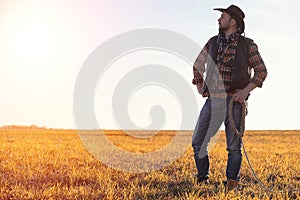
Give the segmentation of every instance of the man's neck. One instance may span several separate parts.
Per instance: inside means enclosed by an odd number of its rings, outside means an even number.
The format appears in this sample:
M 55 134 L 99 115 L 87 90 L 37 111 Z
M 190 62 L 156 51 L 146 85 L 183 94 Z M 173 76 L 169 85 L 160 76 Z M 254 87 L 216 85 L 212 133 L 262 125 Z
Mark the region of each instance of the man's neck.
M 224 33 L 226 38 L 227 38 L 232 34 L 238 31 L 235 29 L 229 29 L 225 32 Z

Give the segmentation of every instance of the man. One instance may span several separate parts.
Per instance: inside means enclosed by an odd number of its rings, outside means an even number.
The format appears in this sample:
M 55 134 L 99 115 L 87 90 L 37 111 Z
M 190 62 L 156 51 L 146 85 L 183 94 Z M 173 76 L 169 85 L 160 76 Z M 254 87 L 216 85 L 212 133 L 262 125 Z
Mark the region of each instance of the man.
M 236 127 L 240 127 L 242 112 L 243 112 L 241 103 L 247 100 L 251 91 L 257 87 L 261 87 L 267 75 L 267 71 L 264 63 L 258 51 L 258 47 L 252 40 L 241 35 L 244 31 L 245 27 L 244 20 L 245 15 L 241 9 L 234 4 L 225 9 L 221 8 L 214 9 L 222 12 L 221 16 L 218 20 L 219 26 L 219 34 L 211 38 L 200 53 L 195 62 L 193 68 L 194 75 L 193 84 L 197 85 L 199 93 L 204 97 L 208 97 L 200 113 L 194 132 L 192 143 L 195 161 L 198 173 L 196 177 L 198 183 L 208 183 L 209 175 L 209 160 L 207 147 L 211 137 L 215 135 L 223 122 L 225 123 L 225 127 L 228 156 L 226 174 L 227 179 L 226 186 L 228 190 L 232 190 L 237 187 L 240 179 L 240 172 L 242 159 L 241 146 L 241 138 L 237 137 L 232 130 L 229 120 L 228 111 L 228 106 L 231 99 L 234 98 L 233 112 L 234 122 Z M 251 77 L 251 71 L 255 72 Z

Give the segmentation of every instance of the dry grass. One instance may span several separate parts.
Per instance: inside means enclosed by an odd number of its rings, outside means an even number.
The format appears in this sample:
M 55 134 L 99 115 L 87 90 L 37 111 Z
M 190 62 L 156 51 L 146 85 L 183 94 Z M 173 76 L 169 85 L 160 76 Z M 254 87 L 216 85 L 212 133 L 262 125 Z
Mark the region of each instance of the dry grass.
M 274 191 L 274 193 L 266 193 L 258 185 L 244 159 L 242 170 L 242 188 L 236 193 L 225 194 L 222 182 L 225 178 L 226 157 L 227 153 L 225 149 L 225 138 L 222 132 L 217 144 L 210 153 L 211 159 L 211 185 L 196 185 L 193 179 L 195 172 L 195 167 L 191 148 L 180 158 L 172 164 L 160 170 L 147 173 L 138 174 L 121 172 L 110 168 L 93 158 L 83 146 L 77 132 L 73 130 L 65 130 L 43 129 L 35 127 L 6 127 L 0 129 L 0 175 L 1 179 L 0 192 L 0 199 L 252 199 L 300 199 L 300 131 L 247 131 L 244 141 L 249 156 L 258 175 L 264 184 Z M 159 148 L 170 142 L 176 131 L 165 131 L 149 138 L 137 139 L 118 131 L 105 131 L 106 135 L 114 144 L 127 151 L 138 152 L 150 152 Z

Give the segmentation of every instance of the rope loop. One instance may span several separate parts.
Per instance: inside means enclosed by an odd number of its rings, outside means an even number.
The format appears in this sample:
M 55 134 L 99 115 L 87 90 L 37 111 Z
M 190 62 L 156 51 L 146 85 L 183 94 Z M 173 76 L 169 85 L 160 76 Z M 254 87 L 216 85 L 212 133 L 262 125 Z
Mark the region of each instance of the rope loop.
M 244 134 L 245 128 L 245 124 L 246 108 L 246 103 L 244 100 L 241 104 L 242 108 L 242 115 L 241 120 L 240 127 L 239 131 L 238 131 L 234 121 L 233 114 L 233 110 L 234 98 L 231 98 L 230 102 L 229 103 L 229 120 L 232 130 L 237 137 L 242 138 Z

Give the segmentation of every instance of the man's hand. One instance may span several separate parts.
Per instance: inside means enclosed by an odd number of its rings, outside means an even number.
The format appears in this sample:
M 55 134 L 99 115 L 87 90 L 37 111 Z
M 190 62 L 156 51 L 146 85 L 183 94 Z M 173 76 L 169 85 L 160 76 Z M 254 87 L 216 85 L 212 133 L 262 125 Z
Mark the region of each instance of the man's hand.
M 201 83 L 197 83 L 199 84 L 196 84 L 198 92 L 200 93 L 198 94 L 203 94 L 203 84 Z
M 233 97 L 235 101 L 237 101 L 241 103 L 243 103 L 246 99 L 252 90 L 256 88 L 257 86 L 253 83 L 250 82 L 244 89 L 238 89 L 234 92 L 236 92 Z
M 203 83 L 200 83 L 196 84 L 199 94 L 200 94 L 204 97 L 208 97 L 209 95 L 209 94 L 206 90 L 204 93 L 203 88 Z
M 237 90 L 236 91 L 236 92 L 233 97 L 234 99 L 234 101 L 239 101 L 237 102 L 243 103 L 246 99 L 248 97 L 249 93 L 243 89 L 239 89 Z
M 196 85 L 199 95 L 200 94 L 204 97 L 208 97 L 209 95 L 208 91 L 205 91 L 204 93 L 203 88 L 203 83 L 204 85 L 203 77 L 201 76 L 197 77 L 194 77 L 194 79 L 192 81 L 193 84 Z

